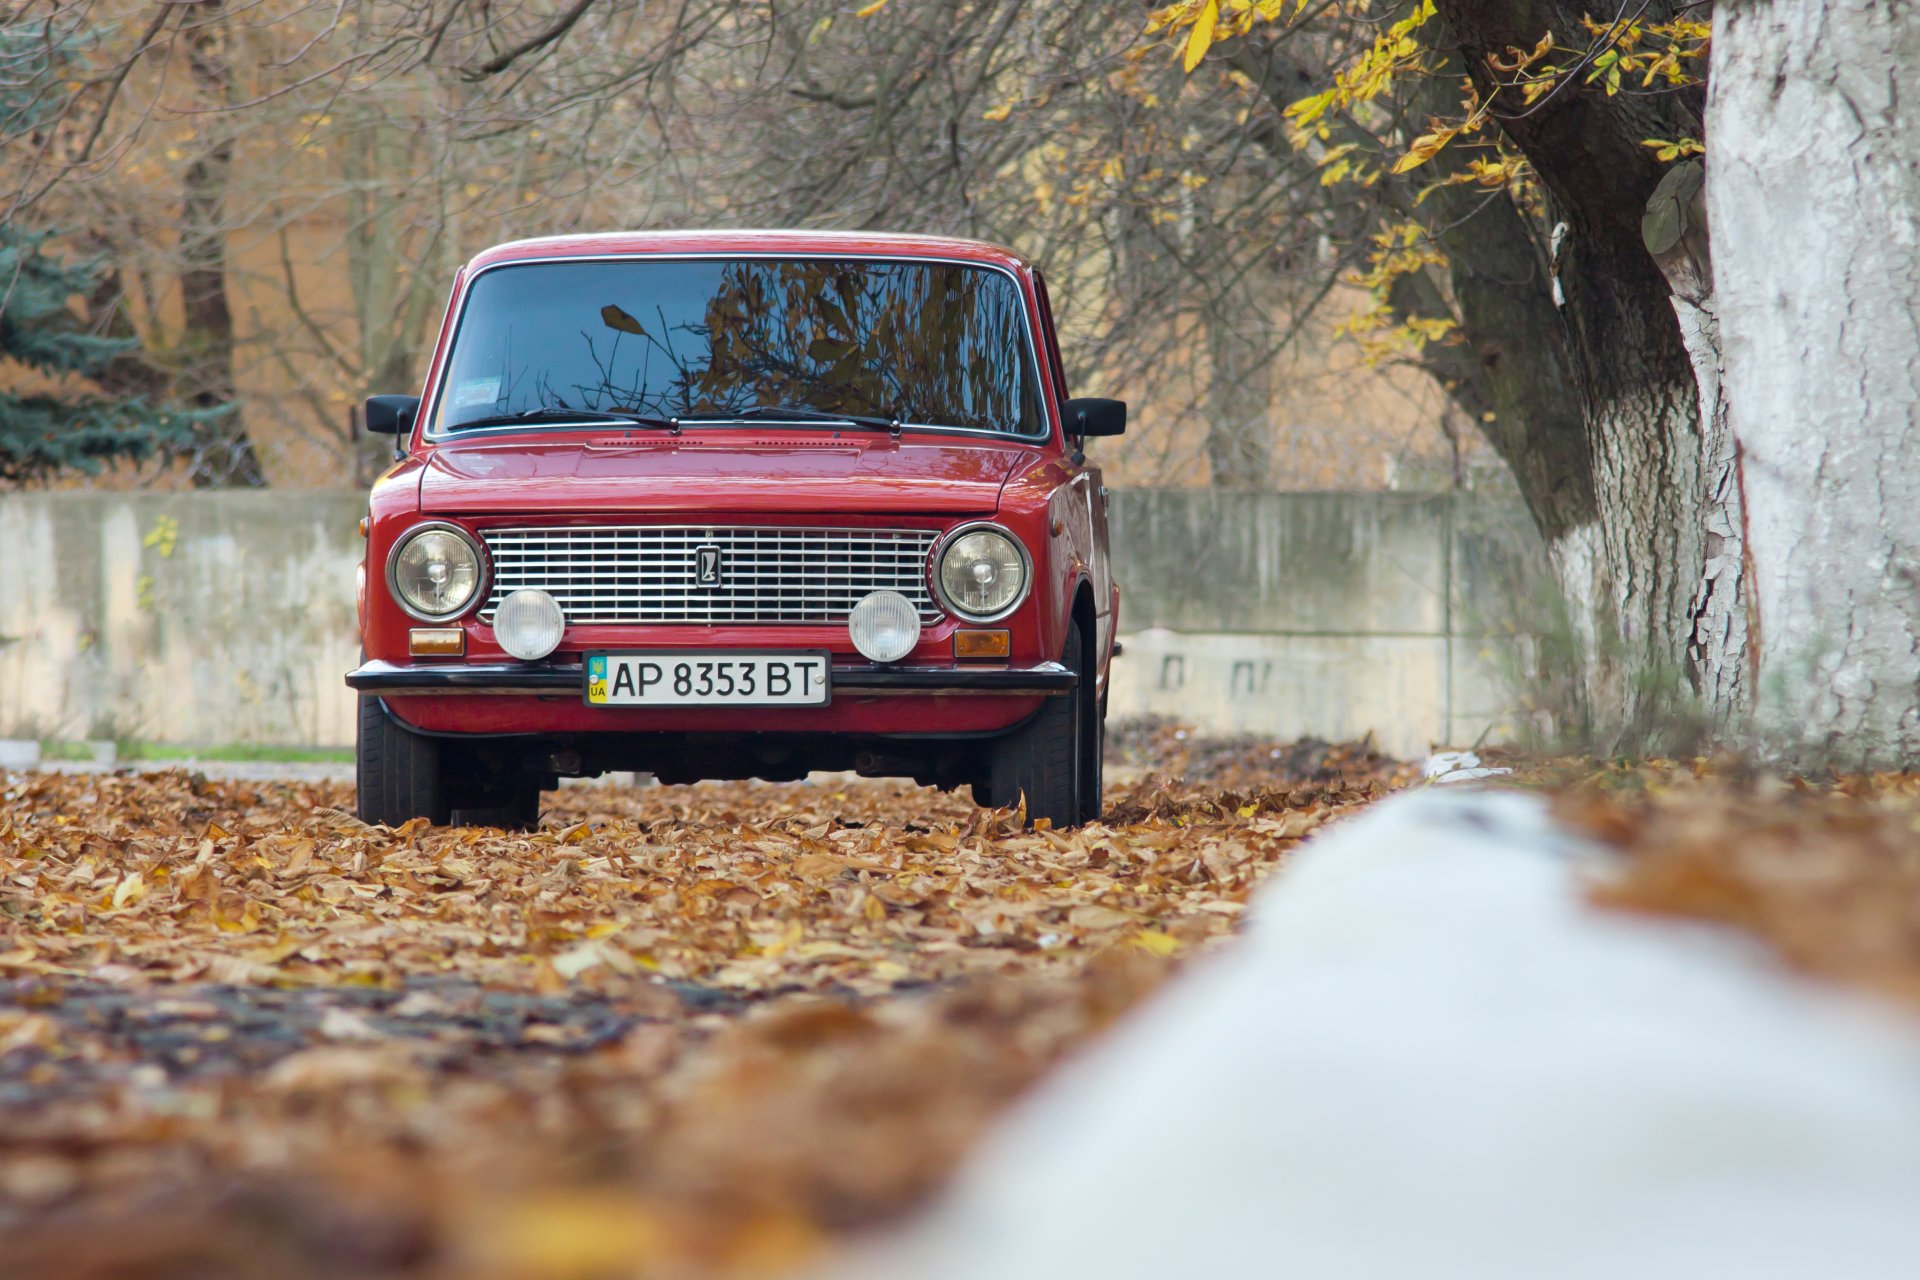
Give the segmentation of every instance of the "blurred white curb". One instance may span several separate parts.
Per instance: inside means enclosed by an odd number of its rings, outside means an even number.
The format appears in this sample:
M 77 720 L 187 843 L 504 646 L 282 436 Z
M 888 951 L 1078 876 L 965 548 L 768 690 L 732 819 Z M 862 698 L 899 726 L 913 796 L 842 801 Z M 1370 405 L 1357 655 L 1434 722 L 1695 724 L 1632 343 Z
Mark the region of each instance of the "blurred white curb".
M 1260 893 L 1244 940 L 1182 978 L 1008 1117 L 932 1213 L 893 1239 L 826 1269 L 833 1276 L 1030 1280 L 1275 1276 L 1489 1280 L 1906 1279 L 1920 1274 L 1920 1033 L 1900 1015 L 1795 981 L 1744 940 L 1717 931 L 1596 911 L 1583 904 L 1578 867 L 1599 855 L 1555 827 L 1537 798 L 1471 789 L 1422 791 L 1393 798 L 1314 841 Z

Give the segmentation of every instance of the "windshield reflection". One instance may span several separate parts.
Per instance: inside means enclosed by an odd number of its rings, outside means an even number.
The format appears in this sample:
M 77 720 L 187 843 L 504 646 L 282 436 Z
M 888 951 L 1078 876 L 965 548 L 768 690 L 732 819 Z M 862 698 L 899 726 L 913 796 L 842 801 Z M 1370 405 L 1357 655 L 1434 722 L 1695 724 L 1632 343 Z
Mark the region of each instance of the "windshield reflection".
M 922 424 L 1032 434 L 1040 430 L 1021 296 L 1011 277 L 992 269 L 949 263 L 797 259 L 538 263 L 499 268 L 482 274 L 468 292 L 437 414 L 440 429 L 568 410 L 714 420 L 779 405 Z

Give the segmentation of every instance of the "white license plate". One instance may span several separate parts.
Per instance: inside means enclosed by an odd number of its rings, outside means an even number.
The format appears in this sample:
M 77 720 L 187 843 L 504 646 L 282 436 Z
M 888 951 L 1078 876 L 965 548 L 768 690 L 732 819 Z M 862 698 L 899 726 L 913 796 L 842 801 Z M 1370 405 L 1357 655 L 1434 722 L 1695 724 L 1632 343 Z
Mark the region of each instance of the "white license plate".
M 648 651 L 619 653 L 591 653 L 586 656 L 585 699 L 588 705 L 662 707 L 707 706 L 820 706 L 829 703 L 830 656 L 825 652 Z

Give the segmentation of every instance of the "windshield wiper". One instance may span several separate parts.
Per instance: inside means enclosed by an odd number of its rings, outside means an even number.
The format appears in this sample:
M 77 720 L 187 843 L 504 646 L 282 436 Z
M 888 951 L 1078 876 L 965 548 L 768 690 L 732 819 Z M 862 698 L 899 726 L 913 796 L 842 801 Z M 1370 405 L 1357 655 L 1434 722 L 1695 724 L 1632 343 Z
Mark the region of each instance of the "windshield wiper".
M 716 421 L 750 421 L 767 419 L 826 424 L 845 424 L 887 431 L 896 437 L 900 434 L 904 425 L 904 417 L 887 417 L 827 411 L 808 406 L 782 404 L 757 406 L 740 411 L 713 415 L 705 420 Z
M 494 415 L 453 424 L 452 430 L 556 421 L 599 423 L 617 422 L 669 430 L 677 434 L 679 429 L 679 419 L 633 411 L 577 410 L 547 407 L 540 407 L 516 413 Z

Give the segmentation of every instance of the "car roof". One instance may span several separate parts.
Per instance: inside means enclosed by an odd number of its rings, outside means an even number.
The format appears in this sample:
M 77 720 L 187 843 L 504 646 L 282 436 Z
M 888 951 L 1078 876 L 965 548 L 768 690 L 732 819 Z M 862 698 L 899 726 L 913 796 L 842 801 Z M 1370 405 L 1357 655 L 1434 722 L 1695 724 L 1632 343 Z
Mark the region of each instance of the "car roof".
M 468 263 L 468 271 L 509 262 L 568 257 L 748 255 L 798 256 L 899 257 L 968 261 L 1023 270 L 1029 266 L 1024 258 L 1003 246 L 968 239 L 893 233 L 798 230 L 677 230 L 575 234 L 511 241 L 483 250 Z

